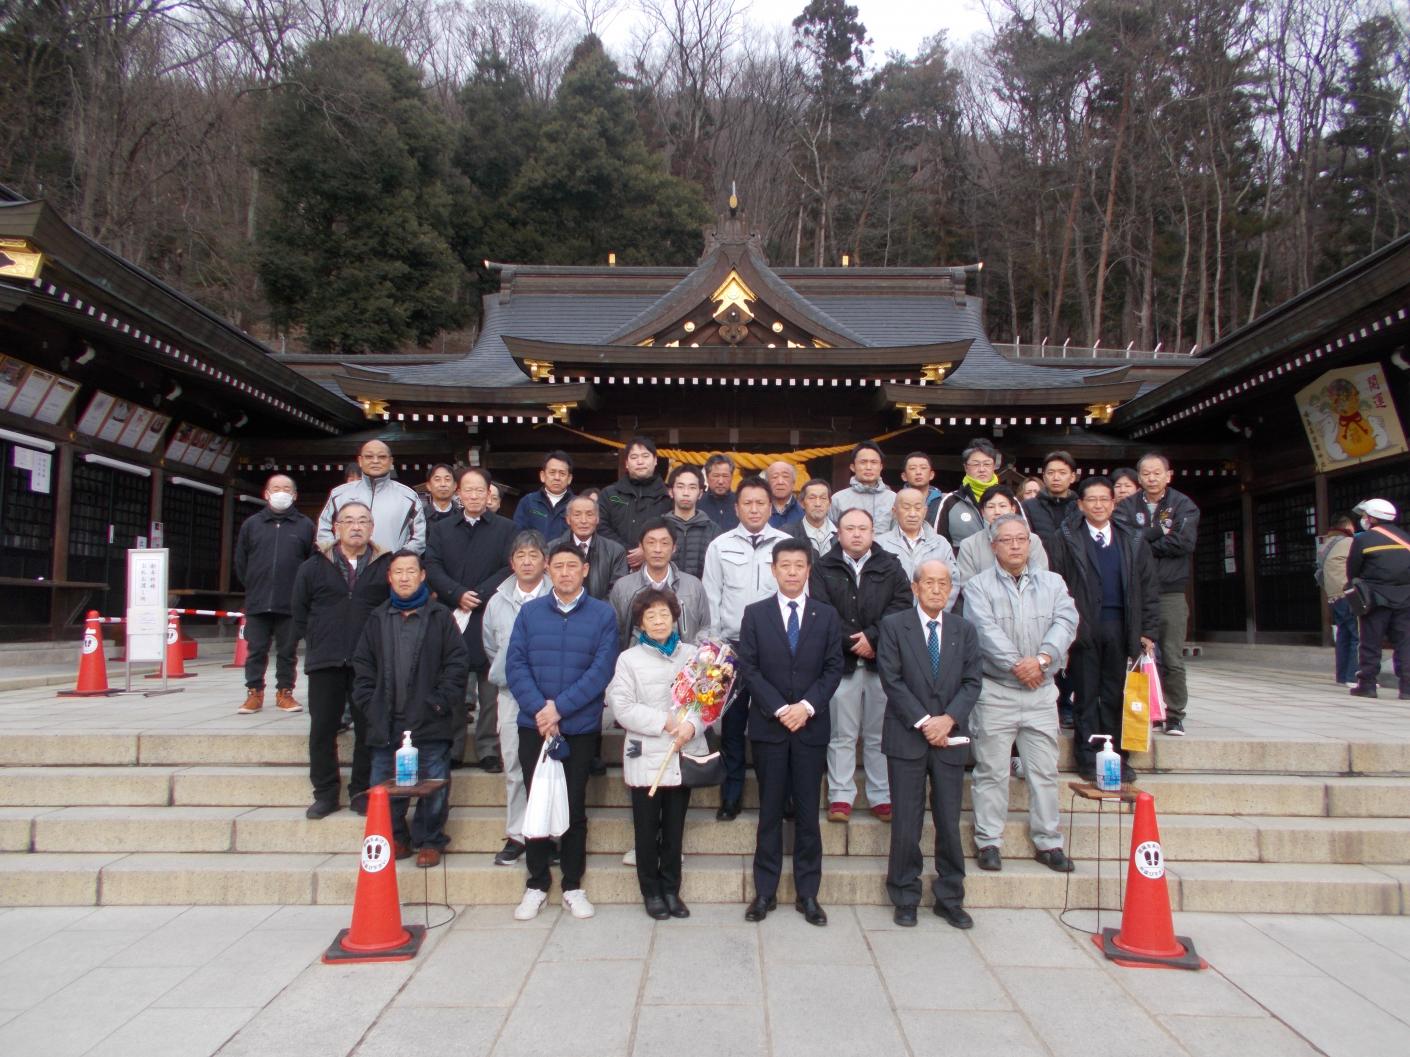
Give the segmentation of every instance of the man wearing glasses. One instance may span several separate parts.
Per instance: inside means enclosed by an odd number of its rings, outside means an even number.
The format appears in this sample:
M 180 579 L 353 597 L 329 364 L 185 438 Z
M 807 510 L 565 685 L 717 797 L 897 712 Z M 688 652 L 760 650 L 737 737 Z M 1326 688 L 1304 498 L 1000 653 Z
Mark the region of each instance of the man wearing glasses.
M 427 537 L 425 512 L 417 492 L 394 479 L 394 465 L 389 447 L 381 440 L 368 440 L 359 450 L 357 462 L 361 477 L 333 489 L 320 515 L 316 542 L 321 547 L 334 541 L 334 516 L 349 502 L 363 503 L 372 513 L 376 528 L 372 542 L 389 554 L 404 549 L 420 554 L 424 551 Z
M 965 474 L 960 485 L 941 502 L 932 525 L 936 532 L 947 540 L 956 554 L 964 539 L 981 531 L 984 523 L 979 504 L 984 493 L 998 481 L 997 471 L 1002 466 L 1002 458 L 993 444 L 986 439 L 978 438 L 971 441 L 961 455 Z
M 996 518 L 988 530 L 996 565 L 974 576 L 965 584 L 965 615 L 977 628 L 984 681 L 974 712 L 975 762 L 972 790 L 978 868 L 993 871 L 1002 869 L 1001 846 L 1008 809 L 1011 747 L 1016 743 L 1025 765 L 1029 794 L 1029 829 L 1038 862 L 1058 872 L 1070 872 L 1074 866 L 1062 849 L 1057 785 L 1058 749 L 1055 672 L 1063 667 L 1079 623 L 1077 610 L 1060 575 L 1027 569 L 1031 536 L 1023 518 L 1013 513 Z

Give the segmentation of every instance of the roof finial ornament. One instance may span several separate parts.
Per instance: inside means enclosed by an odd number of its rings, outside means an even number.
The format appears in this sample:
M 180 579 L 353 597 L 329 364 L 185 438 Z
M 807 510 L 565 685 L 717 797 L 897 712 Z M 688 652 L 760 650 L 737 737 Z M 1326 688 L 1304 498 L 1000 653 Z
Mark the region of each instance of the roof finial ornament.
M 728 200 L 728 204 L 731 216 L 737 215 L 739 207 L 739 202 L 736 189 L 736 183 L 733 179 L 731 182 L 731 192 Z

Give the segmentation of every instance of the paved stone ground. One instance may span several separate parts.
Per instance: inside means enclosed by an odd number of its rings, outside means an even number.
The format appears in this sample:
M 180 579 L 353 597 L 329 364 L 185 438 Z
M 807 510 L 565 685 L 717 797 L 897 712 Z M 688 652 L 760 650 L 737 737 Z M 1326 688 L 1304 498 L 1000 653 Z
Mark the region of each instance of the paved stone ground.
M 1086 938 L 1044 911 L 977 911 L 974 931 L 959 933 L 927 914 L 915 930 L 895 929 L 884 907 L 833 908 L 827 929 L 812 928 L 786 907 L 758 927 L 742 921 L 742 907 L 702 906 L 688 922 L 654 923 L 635 907 L 605 907 L 584 923 L 550 907 L 532 924 L 513 923 L 506 907 L 464 908 L 451 926 L 433 930 L 419 959 L 409 963 L 329 967 L 318 956 L 347 919 L 346 907 L 47 908 L 0 911 L 0 1052 L 11 1057 L 206 1057 L 363 1057 L 468 1054 L 496 1057 L 694 1057 L 854 1055 L 1192 1055 L 1196 1057 L 1404 1057 L 1410 1046 L 1410 918 L 1177 915 L 1177 930 L 1192 935 L 1214 968 L 1200 973 L 1123 969 L 1101 961 Z

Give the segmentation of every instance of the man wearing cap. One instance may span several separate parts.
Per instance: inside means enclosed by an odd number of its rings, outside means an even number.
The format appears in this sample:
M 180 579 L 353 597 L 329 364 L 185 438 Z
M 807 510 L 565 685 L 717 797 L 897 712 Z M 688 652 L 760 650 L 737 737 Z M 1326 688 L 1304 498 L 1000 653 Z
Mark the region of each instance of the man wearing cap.
M 1348 692 L 1354 696 L 1377 698 L 1377 681 L 1381 666 L 1381 648 L 1383 640 L 1390 638 L 1401 700 L 1410 699 L 1410 535 L 1396 523 L 1398 512 L 1393 504 L 1383 498 L 1372 498 L 1356 506 L 1353 512 L 1359 516 L 1362 530 L 1353 540 L 1346 564 L 1348 582 L 1361 579 L 1370 590 L 1371 606 L 1359 619 L 1360 644 L 1356 686 Z

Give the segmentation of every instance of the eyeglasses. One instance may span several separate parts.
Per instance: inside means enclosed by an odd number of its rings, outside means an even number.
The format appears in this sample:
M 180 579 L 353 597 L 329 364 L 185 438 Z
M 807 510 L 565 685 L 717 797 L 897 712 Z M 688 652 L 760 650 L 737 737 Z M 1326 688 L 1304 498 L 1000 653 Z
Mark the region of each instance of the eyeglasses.
M 364 517 L 362 518 L 340 518 L 337 523 L 346 526 L 363 527 L 372 525 L 372 519 Z
M 991 460 L 986 460 L 972 459 L 964 463 L 965 467 L 969 469 L 991 469 L 995 467 L 995 462 Z
M 1029 536 L 1026 535 L 1022 536 L 1007 536 L 994 538 L 993 542 L 1004 546 L 1011 546 L 1028 542 Z

